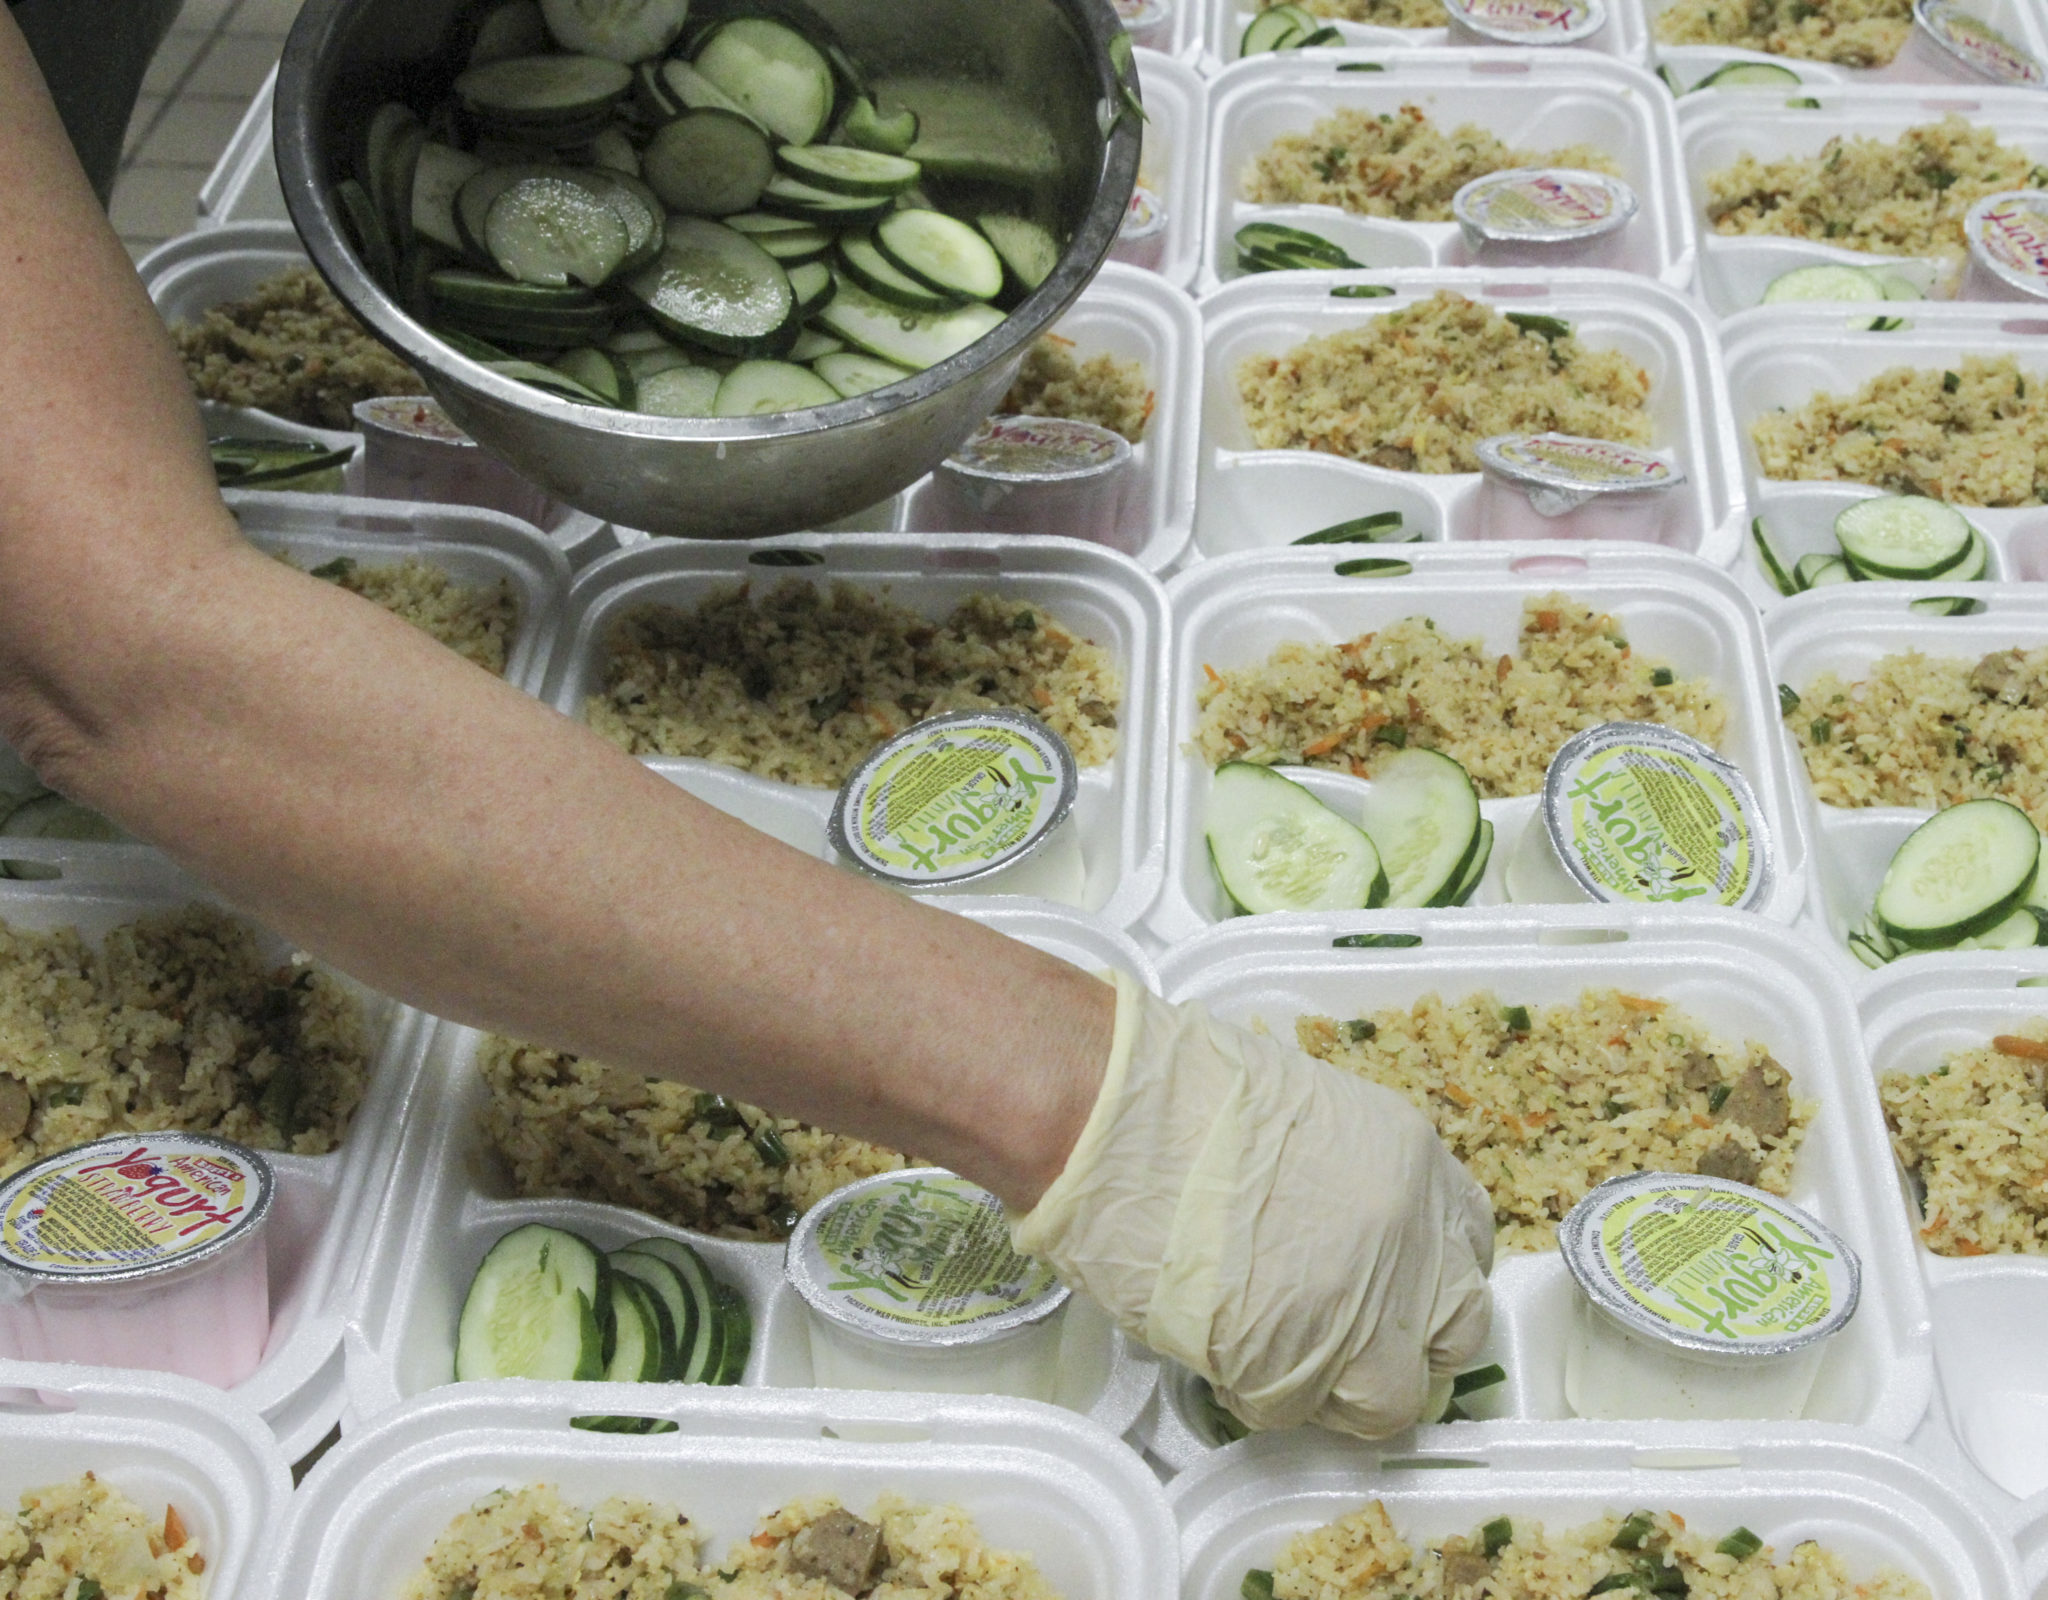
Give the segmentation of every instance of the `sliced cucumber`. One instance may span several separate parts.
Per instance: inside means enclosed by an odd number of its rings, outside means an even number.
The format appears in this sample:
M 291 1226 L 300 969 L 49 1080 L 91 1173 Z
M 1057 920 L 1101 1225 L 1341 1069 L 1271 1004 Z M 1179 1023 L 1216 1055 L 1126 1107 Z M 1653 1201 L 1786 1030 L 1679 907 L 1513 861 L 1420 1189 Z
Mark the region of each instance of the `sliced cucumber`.
M 1858 574 L 1840 555 L 1822 553 L 1810 553 L 1799 558 L 1793 570 L 1794 580 L 1800 591 L 1856 581 Z
M 1780 594 L 1788 597 L 1800 592 L 1802 586 L 1786 568 L 1766 535 L 1762 519 L 1760 515 L 1752 520 L 1751 535 L 1767 577 Z
M 719 24 L 697 50 L 694 63 L 697 72 L 767 126 L 778 139 L 801 146 L 814 142 L 830 123 L 838 92 L 830 62 L 808 39 L 791 28 L 766 18 L 741 17 Z
M 1985 609 L 1982 601 L 1960 596 L 1919 597 L 1908 603 L 1908 610 L 1915 615 L 1934 617 L 1944 617 L 1977 614 Z
M 971 226 L 941 212 L 916 208 L 892 212 L 877 225 L 872 236 L 876 248 L 898 270 L 930 289 L 957 298 L 991 301 L 1003 290 L 1004 264 L 986 237 Z
M 744 233 L 788 269 L 825 259 L 832 254 L 836 235 L 834 231 L 799 218 L 776 216 L 770 213 L 754 212 L 724 219 L 727 225 Z
M 999 213 L 986 213 L 976 218 L 976 224 L 995 249 L 1017 290 L 1026 293 L 1036 290 L 1056 269 L 1062 252 L 1058 241 L 1046 228 L 1026 218 Z
M 536 133 L 548 124 L 573 125 L 605 117 L 632 85 L 633 73 L 623 64 L 587 55 L 533 55 L 496 61 L 466 70 L 454 80 L 454 93 L 472 113 L 484 120 Z
M 665 328 L 686 341 L 741 358 L 782 354 L 794 340 L 799 324 L 795 296 L 783 267 L 745 235 L 703 218 L 671 218 L 661 258 L 625 280 L 624 285 Z
M 760 202 L 763 208 L 793 218 L 835 228 L 869 226 L 892 213 L 895 204 L 890 199 L 848 195 L 816 187 L 779 172 L 765 185 Z
M 637 147 L 624 129 L 614 125 L 603 130 L 591 141 L 590 152 L 591 159 L 598 168 L 636 178 L 640 176 L 641 166 Z
M 1879 497 L 1852 504 L 1836 517 L 1833 530 L 1845 556 L 1865 575 L 1906 580 L 1935 578 L 1960 566 L 1969 554 L 1974 531 L 1962 515 L 1942 502 L 1924 496 L 1904 495 Z
M 1361 825 L 1378 850 L 1390 884 L 1385 903 L 1391 907 L 1434 907 L 1452 902 L 1481 838 L 1478 794 L 1463 766 L 1434 749 L 1404 748 L 1378 763 L 1362 809 Z
M 1745 61 L 1735 61 L 1723 65 L 1692 85 L 1693 90 L 1747 87 L 1763 87 L 1777 89 L 1799 85 L 1803 81 L 1796 72 L 1776 64 Z
M 918 132 L 918 120 L 914 112 L 901 108 L 890 115 L 882 115 L 873 98 L 863 95 L 855 99 L 844 117 L 839 132 L 840 139 L 857 147 L 885 154 L 901 156 L 915 144 Z
M 724 110 L 746 118 L 765 133 L 771 131 L 740 102 L 727 94 L 688 63 L 679 59 L 669 59 L 658 68 L 658 81 L 666 109 L 660 113 L 664 117 L 674 116 L 686 110 L 711 109 Z
M 805 364 L 812 364 L 826 356 L 843 353 L 845 349 L 844 342 L 807 326 L 800 334 L 788 354 L 788 359 Z
M 659 1325 L 666 1312 L 659 1311 L 648 1290 L 634 1279 L 612 1272 L 607 1279 L 608 1324 L 612 1338 L 603 1377 L 612 1382 L 660 1382 L 675 1356 L 664 1348 Z
M 811 262 L 787 270 L 792 289 L 797 298 L 800 315 L 807 317 L 828 303 L 837 286 L 831 268 L 822 262 Z M 802 359 L 795 356 L 792 346 L 792 359 Z
M 775 360 L 751 360 L 738 363 L 721 381 L 714 403 L 713 414 L 722 417 L 761 416 L 837 403 L 842 397 L 833 386 L 806 367 Z
M 1299 6 L 1283 4 L 1262 11 L 1245 29 L 1240 40 L 1240 56 L 1247 56 L 1287 49 L 1316 32 L 1320 25 L 1316 18 Z
M 675 1269 L 696 1309 L 693 1340 L 681 1357 L 681 1382 L 711 1383 L 722 1367 L 725 1321 L 718 1310 L 717 1283 L 700 1255 L 688 1245 L 662 1236 L 635 1241 L 628 1249 L 663 1260 Z
M 403 264 L 414 247 L 412 196 L 420 154 L 426 142 L 424 123 L 408 107 L 394 103 L 385 103 L 373 114 L 367 134 L 364 161 L 366 182 L 399 264 Z
M 564 50 L 629 65 L 662 54 L 680 34 L 688 16 L 689 0 L 540 0 L 547 28 Z
M 1884 285 L 1877 275 L 1863 268 L 1844 264 L 1818 264 L 1793 269 L 1774 278 L 1766 287 L 1761 304 L 1774 304 L 1817 301 L 1838 302 L 1881 301 L 1887 298 Z
M 552 367 L 524 359 L 508 359 L 485 363 L 491 370 L 503 376 L 537 387 L 566 399 L 610 409 L 617 409 L 604 395 L 590 389 Z
M 550 39 L 538 0 L 505 0 L 485 12 L 479 20 L 465 64 L 470 67 L 482 66 L 496 61 L 546 52 Z
M 909 108 L 919 119 L 918 139 L 905 154 L 921 163 L 931 177 L 994 184 L 1034 193 L 1060 181 L 1063 168 L 1059 145 L 1046 121 L 1026 102 L 985 81 L 970 81 L 955 76 L 888 79 L 875 86 L 880 99 Z
M 1404 533 L 1404 514 L 1398 511 L 1388 511 L 1352 518 L 1318 529 L 1291 541 L 1296 546 L 1335 544 L 1407 542 L 1415 536 Z
M 1341 910 L 1383 904 L 1390 886 L 1373 840 L 1318 800 L 1309 790 L 1265 766 L 1234 761 L 1219 767 L 1213 775 L 1208 803 L 1206 831 L 1209 853 L 1223 887 L 1237 909 L 1252 913 L 1292 910 Z
M 395 290 L 397 283 L 397 264 L 395 251 L 388 232 L 365 185 L 353 178 L 339 181 L 335 186 L 335 200 L 365 268 L 374 279 L 388 290 Z
M 646 414 L 677 418 L 712 417 L 721 381 L 720 375 L 710 368 L 684 365 L 670 367 L 639 377 L 636 386 L 636 409 Z
M 838 145 L 797 146 L 785 144 L 774 153 L 777 166 L 791 177 L 819 189 L 860 197 L 892 198 L 917 182 L 922 170 L 918 163 L 901 156 Z
M 2030 948 L 2041 942 L 2043 924 L 2034 908 L 2024 905 L 1997 924 L 1982 933 L 1960 941 L 1956 948 L 2001 951 Z
M 854 398 L 914 376 L 910 370 L 872 356 L 851 351 L 815 357 L 813 368 L 843 398 Z
M 822 328 L 857 349 L 915 372 L 931 367 L 963 351 L 1001 325 L 1005 319 L 1000 312 L 978 302 L 946 311 L 907 314 L 905 310 L 882 301 L 841 276 L 833 300 L 819 312 L 816 320 Z
M 1953 581 L 1963 582 L 1980 580 L 1986 576 L 1989 565 L 1989 546 L 1981 532 L 1973 529 L 1971 547 L 1963 562 L 1943 576 Z
M 1984 799 L 1963 802 L 1938 813 L 1907 838 L 1889 864 L 1875 900 L 1875 917 L 1885 933 L 1901 946 L 1924 949 L 1949 946 L 1994 928 L 2027 900 L 2039 865 L 2042 836 L 2024 812 L 2002 800 Z
M 469 153 L 431 140 L 423 142 L 418 155 L 410 201 L 412 228 L 417 235 L 458 253 L 466 251 L 470 246 L 455 222 L 455 198 L 465 184 L 484 169 L 484 163 Z
M 863 231 L 840 235 L 837 247 L 839 265 L 847 277 L 871 294 L 892 304 L 915 310 L 941 310 L 959 303 L 958 297 L 950 296 L 924 285 L 898 269 L 876 248 L 871 234 Z
M 1478 842 L 1456 889 L 1446 904 L 1452 906 L 1465 906 L 1480 884 L 1489 861 L 1495 838 L 1495 828 L 1493 822 L 1481 819 Z
M 299 484 L 302 480 L 336 473 L 352 458 L 354 448 L 335 448 L 309 441 L 218 437 L 208 441 L 217 481 L 222 487 L 268 488 Z
M 719 1371 L 711 1381 L 721 1385 L 732 1386 L 741 1382 L 751 1348 L 752 1321 L 748 1306 L 736 1288 L 719 1280 L 714 1286 L 720 1316 L 724 1326 L 724 1337 Z
M 658 1381 L 675 1381 L 680 1377 L 685 1351 L 694 1343 L 697 1312 L 696 1303 L 678 1270 L 669 1261 L 629 1246 L 610 1253 L 606 1259 L 615 1279 L 624 1278 L 636 1281 L 656 1305 L 666 1341 L 667 1361 Z
M 642 166 L 646 181 L 663 202 L 675 210 L 703 216 L 721 217 L 753 210 L 776 171 L 776 160 L 766 135 L 747 117 L 723 110 L 705 109 L 688 112 L 660 128 L 643 152 Z
M 632 240 L 619 210 L 591 192 L 587 184 L 562 176 L 525 177 L 505 188 L 491 203 L 484 222 L 483 241 L 498 269 L 517 282 L 558 288 L 574 281 L 592 287 L 606 282 L 626 259 Z
M 634 409 L 640 409 L 639 390 L 643 383 L 663 373 L 692 365 L 690 357 L 680 349 L 664 341 L 659 348 L 621 353 L 614 352 L 632 379 L 635 387 Z
M 633 410 L 635 381 L 623 358 L 591 346 L 582 346 L 567 352 L 552 363 L 556 370 L 616 406 Z
M 458 1381 L 504 1378 L 594 1379 L 603 1375 L 603 1337 L 597 1309 L 604 1304 L 608 1273 L 603 1255 L 574 1233 L 531 1223 L 504 1236 L 487 1252 L 469 1287 L 459 1319 L 453 1372 Z

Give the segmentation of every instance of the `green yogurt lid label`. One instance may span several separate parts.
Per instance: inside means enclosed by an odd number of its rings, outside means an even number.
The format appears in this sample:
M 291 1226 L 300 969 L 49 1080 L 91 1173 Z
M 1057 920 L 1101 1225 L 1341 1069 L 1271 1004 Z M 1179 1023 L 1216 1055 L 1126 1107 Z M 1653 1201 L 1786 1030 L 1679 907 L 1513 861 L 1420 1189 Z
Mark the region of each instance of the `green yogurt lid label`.
M 2048 81 L 2048 73 L 2028 51 L 1952 0 L 1914 0 L 1914 21 L 1946 52 L 1983 77 L 1996 82 L 2022 86 L 2038 86 Z
M 1773 877 L 1767 830 L 1750 786 L 1741 773 L 1702 743 L 1659 724 L 1609 723 L 1573 736 L 1554 758 L 1546 778 L 1544 814 L 1551 841 L 1568 872 L 1596 901 L 1659 904 L 1696 903 L 1748 910 L 1766 899 Z
M 1560 1224 L 1560 1246 L 1571 1273 L 1595 1305 L 1631 1329 L 1692 1352 L 1779 1355 L 1839 1332 L 1853 1314 L 1860 1294 L 1860 1263 L 1852 1250 L 1829 1229 L 1787 1202 L 1746 1185 L 1700 1176 L 1642 1172 L 1610 1181 L 1593 1190 Z
M 1078 789 L 1078 771 L 1067 745 L 1049 726 L 1021 712 L 992 710 L 949 714 L 928 719 L 875 750 L 847 780 L 835 802 L 827 830 L 834 846 L 869 874 L 906 887 L 931 887 L 968 881 L 1007 866 L 1033 848 L 1067 816 Z
M 787 1245 L 786 1272 L 793 1286 L 818 1313 L 857 1332 L 908 1346 L 954 1346 L 979 1342 L 1040 1321 L 1064 1302 L 1067 1293 L 1045 1265 L 1017 1253 L 1011 1245 L 1006 1214 L 997 1197 L 948 1171 L 932 1168 L 884 1174 L 838 1191 L 806 1213 Z
M 68 1150 L 25 1169 L 0 1188 L 0 1263 L 31 1275 L 74 1280 L 126 1278 L 194 1260 L 217 1249 L 262 1220 L 270 1203 L 272 1182 L 268 1164 L 252 1151 L 199 1134 L 122 1134 Z

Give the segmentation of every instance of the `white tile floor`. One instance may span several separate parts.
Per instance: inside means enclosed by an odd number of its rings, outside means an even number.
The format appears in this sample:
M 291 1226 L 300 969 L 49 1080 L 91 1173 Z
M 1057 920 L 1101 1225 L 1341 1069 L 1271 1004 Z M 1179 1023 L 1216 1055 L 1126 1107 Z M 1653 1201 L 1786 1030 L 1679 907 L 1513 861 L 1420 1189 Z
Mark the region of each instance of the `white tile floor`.
M 122 169 L 114 190 L 109 212 L 117 231 L 137 259 L 162 241 L 194 226 L 197 193 L 279 53 L 302 0 L 186 0 L 176 23 L 153 61 L 128 130 Z

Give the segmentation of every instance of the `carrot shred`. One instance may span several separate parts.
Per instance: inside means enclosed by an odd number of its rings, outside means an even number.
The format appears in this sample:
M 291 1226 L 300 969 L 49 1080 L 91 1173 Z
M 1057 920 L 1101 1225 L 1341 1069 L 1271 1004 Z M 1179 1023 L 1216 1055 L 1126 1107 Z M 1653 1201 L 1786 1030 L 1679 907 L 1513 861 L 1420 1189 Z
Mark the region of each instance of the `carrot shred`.
M 1538 632 L 1551 633 L 1558 631 L 1561 625 L 1561 614 L 1554 610 L 1543 610 L 1536 613 L 1535 621 Z
M 1303 746 L 1304 756 L 1318 756 L 1328 754 L 1343 742 L 1345 734 L 1341 731 L 1324 736 Z
M 1475 1097 L 1456 1084 L 1446 1083 L 1442 1091 L 1446 1097 L 1461 1108 L 1469 1109 L 1477 1103 Z
M 1204 663 L 1203 670 L 1210 682 L 1220 685 L 1224 680 L 1210 664 Z
M 767 1549 L 772 1548 L 780 1542 L 779 1536 L 764 1531 L 752 1535 L 749 1543 L 758 1548 Z
M 187 1531 L 175 1507 L 167 1505 L 163 1527 L 163 1540 L 168 1550 L 176 1551 L 182 1547 L 188 1536 Z
M 1997 1035 L 1991 1042 L 1994 1049 L 2002 1054 L 2038 1061 L 2048 1061 L 2048 1043 L 2014 1035 Z

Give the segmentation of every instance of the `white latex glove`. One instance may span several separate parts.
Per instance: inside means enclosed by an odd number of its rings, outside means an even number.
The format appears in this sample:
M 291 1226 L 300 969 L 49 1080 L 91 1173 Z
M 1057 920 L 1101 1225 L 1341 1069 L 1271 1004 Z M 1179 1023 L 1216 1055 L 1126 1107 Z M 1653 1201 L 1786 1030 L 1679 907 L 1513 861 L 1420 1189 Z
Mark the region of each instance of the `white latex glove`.
M 1198 1005 L 1171 1006 L 1119 973 L 1116 1036 L 1099 1098 L 1065 1168 L 1031 1212 L 1013 1224 L 1014 1243 L 1100 1302 L 1126 1332 L 1204 1375 L 1233 1412 L 1255 1428 L 1282 1428 L 1310 1422 L 1365 1437 L 1382 1437 L 1419 1421 L 1437 1378 L 1469 1367 L 1490 1327 L 1491 1204 L 1420 1113 L 1399 1096 L 1271 1038 L 1213 1019 Z

